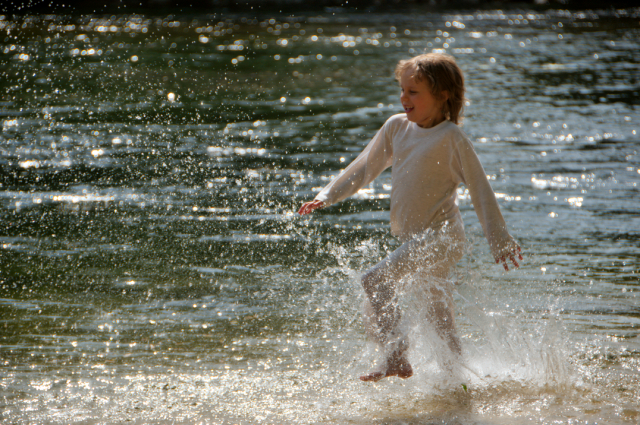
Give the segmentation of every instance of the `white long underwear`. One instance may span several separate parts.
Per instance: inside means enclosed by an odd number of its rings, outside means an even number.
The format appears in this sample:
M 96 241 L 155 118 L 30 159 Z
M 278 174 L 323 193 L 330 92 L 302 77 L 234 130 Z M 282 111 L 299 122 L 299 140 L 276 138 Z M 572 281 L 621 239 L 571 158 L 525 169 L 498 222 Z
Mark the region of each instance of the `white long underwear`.
M 456 220 L 459 216 L 457 201 L 457 188 L 461 182 L 468 188 L 472 202 L 494 257 L 499 258 L 515 248 L 516 243 L 507 231 L 507 227 L 483 168 L 469 139 L 458 126 L 447 120 L 431 128 L 423 128 L 408 120 L 404 113 L 390 117 L 359 156 L 316 196 L 316 200 L 323 201 L 327 207 L 352 195 L 371 182 L 387 168 L 392 165 L 392 180 L 390 222 L 392 234 L 404 240 L 437 226 L 448 220 Z

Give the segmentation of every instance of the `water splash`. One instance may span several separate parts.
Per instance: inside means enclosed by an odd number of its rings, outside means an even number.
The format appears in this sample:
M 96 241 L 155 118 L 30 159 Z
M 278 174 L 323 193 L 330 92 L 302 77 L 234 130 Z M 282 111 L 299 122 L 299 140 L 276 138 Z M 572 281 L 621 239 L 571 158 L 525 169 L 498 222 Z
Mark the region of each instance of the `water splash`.
M 638 422 L 638 305 L 637 112 L 637 11 L 535 12 L 484 11 L 465 14 L 367 15 L 330 11 L 317 16 L 114 16 L 1 16 L 0 182 L 0 309 L 4 327 L 1 345 L 0 416 L 11 423 L 183 422 L 276 423 L 445 423 L 449 424 L 590 423 L 628 424 Z M 303 220 L 295 220 L 295 205 L 311 196 L 357 154 L 389 115 L 401 111 L 391 69 L 397 59 L 435 49 L 453 53 L 469 79 L 466 131 L 474 141 L 512 230 L 524 245 L 528 263 L 515 275 L 486 266 L 488 254 L 467 195 L 459 199 L 472 246 L 454 292 L 464 356 L 453 379 L 444 368 L 448 354 L 428 328 L 414 327 L 416 378 L 364 385 L 356 377 L 372 360 L 360 323 L 360 273 L 398 246 L 387 234 L 390 179 L 387 174 L 347 202 Z

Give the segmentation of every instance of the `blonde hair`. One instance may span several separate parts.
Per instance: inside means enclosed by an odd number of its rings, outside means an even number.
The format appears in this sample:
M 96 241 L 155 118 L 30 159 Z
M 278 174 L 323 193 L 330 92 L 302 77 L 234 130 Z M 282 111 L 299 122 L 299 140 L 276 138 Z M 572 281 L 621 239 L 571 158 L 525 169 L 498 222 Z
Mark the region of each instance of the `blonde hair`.
M 395 71 L 395 76 L 396 80 L 400 81 L 402 75 L 407 69 L 414 68 L 414 76 L 416 80 L 426 82 L 430 87 L 430 91 L 436 98 L 440 98 L 445 89 L 449 95 L 443 106 L 443 113 L 447 119 L 458 125 L 462 120 L 461 112 L 465 100 L 464 95 L 465 91 L 463 73 L 456 63 L 453 57 L 445 54 L 435 53 L 426 53 L 407 60 L 401 60 L 397 65 Z

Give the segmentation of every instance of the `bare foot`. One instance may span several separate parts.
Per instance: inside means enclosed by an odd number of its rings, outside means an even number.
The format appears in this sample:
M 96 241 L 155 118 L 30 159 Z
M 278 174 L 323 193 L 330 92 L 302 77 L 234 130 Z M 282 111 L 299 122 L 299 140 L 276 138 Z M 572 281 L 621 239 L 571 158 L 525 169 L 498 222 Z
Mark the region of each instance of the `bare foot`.
M 369 381 L 376 382 L 386 377 L 397 376 L 403 379 L 407 379 L 413 375 L 412 367 L 404 354 L 399 354 L 393 353 L 386 361 L 384 366 L 380 370 L 376 370 L 364 375 L 360 376 L 360 380 L 367 382 Z

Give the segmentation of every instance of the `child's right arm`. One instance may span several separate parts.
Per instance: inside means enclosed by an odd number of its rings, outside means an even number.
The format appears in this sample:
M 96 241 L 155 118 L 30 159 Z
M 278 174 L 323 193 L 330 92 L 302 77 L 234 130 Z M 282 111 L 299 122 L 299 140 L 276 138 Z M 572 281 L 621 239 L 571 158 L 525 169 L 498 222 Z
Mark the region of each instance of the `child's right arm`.
M 387 136 L 387 123 L 376 134 L 367 146 L 349 166 L 345 169 L 323 189 L 320 192 L 313 201 L 304 203 L 299 210 L 298 213 L 302 215 L 308 214 L 316 209 L 326 207 L 341 201 L 352 195 L 375 179 L 379 174 L 391 165 L 392 161 L 392 148 L 390 139 Z
M 307 202 L 303 204 L 300 208 L 298 212 L 301 215 L 305 215 L 310 213 L 317 209 L 322 209 L 325 205 L 323 201 L 315 200 L 313 201 Z

